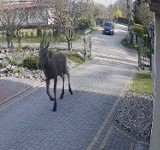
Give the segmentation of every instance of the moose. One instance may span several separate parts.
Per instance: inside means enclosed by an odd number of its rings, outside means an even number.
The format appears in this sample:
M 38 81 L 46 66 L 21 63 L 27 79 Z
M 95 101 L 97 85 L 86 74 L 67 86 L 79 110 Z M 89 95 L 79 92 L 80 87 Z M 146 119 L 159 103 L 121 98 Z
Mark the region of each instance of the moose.
M 49 43 L 42 41 L 40 44 L 39 56 L 39 60 L 40 64 L 42 67 L 44 74 L 46 78 L 46 92 L 49 97 L 51 101 L 54 101 L 53 111 L 54 113 L 57 109 L 56 93 L 57 87 L 57 77 L 59 76 L 61 77 L 63 82 L 61 96 L 60 94 L 60 99 L 62 99 L 64 95 L 64 78 L 65 74 L 67 75 L 68 79 L 68 85 L 69 91 L 71 95 L 73 94 L 70 83 L 70 76 L 69 69 L 67 65 L 67 59 L 64 53 L 55 53 L 52 51 L 48 49 L 49 45 Z M 54 79 L 54 99 L 51 95 L 49 91 L 50 81 L 52 79 Z

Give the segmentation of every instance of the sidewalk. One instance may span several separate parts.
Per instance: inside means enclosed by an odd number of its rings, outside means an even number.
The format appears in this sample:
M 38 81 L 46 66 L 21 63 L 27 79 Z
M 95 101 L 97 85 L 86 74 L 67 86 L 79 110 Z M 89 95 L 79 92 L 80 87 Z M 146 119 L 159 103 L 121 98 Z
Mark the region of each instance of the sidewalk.
M 148 150 L 148 145 L 139 141 L 131 136 L 124 132 L 114 125 L 113 120 L 115 110 L 119 103 L 119 98 L 114 104 L 106 117 L 106 118 L 102 123 L 99 129 L 90 143 L 87 148 L 87 150 Z M 18 79 L 10 77 L 6 78 L 1 78 L 0 81 L 0 105 L 4 104 L 11 101 L 14 97 L 17 98 L 17 96 L 18 96 L 27 91 L 27 92 L 31 91 L 38 85 L 42 85 L 41 83 L 33 80 L 22 79 Z M 127 85 L 122 92 L 121 94 L 123 94 L 127 88 Z M 106 109 L 109 109 L 109 105 L 108 108 Z
M 8 104 L 6 101 L 11 102 L 12 98 L 16 99 L 20 95 L 20 100 L 15 102 L 1 110 L 0 117 L 0 150 L 76 150 L 148 150 L 148 145 L 139 141 L 133 137 L 124 132 L 114 125 L 113 119 L 115 111 L 118 105 L 120 100 L 119 98 L 127 88 L 126 86 L 132 78 L 132 71 L 136 69 L 136 62 L 134 65 L 130 58 L 132 55 L 126 51 L 124 51 L 113 43 L 113 47 L 106 50 L 107 43 L 100 46 L 95 42 L 97 49 L 101 49 L 97 53 L 101 52 L 105 57 L 100 56 L 73 70 L 71 70 L 71 83 L 74 94 L 70 95 L 67 88 L 65 91 L 65 97 L 61 100 L 57 99 L 58 105 L 58 109 L 56 113 L 52 112 L 53 103 L 49 101 L 49 99 L 45 91 L 45 86 L 42 88 L 35 88 L 37 86 L 45 84 L 31 80 L 11 78 L 0 78 L 0 103 Z M 119 57 L 112 60 L 108 58 L 111 54 L 114 54 Z M 59 96 L 61 91 L 61 83 L 57 96 Z M 33 91 L 25 96 L 21 95 L 21 93 L 27 93 Z M 97 40 L 97 36 L 95 36 L 95 41 Z M 100 38 L 101 34 L 99 34 Z M 117 59 L 122 58 L 124 59 Z

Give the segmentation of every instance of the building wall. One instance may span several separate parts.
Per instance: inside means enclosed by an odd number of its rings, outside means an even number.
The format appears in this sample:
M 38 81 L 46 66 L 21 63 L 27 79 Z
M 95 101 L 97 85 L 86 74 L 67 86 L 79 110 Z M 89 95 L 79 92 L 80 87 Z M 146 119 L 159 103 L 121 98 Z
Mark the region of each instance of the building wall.
M 155 58 L 154 62 L 155 66 L 154 71 L 155 76 L 154 83 L 154 104 L 153 109 L 154 107 L 153 114 L 153 119 L 152 130 L 150 144 L 150 150 L 160 150 L 160 14 L 155 14 Z
M 19 25 L 23 27 L 27 27 L 34 26 L 38 28 L 38 27 L 47 26 L 49 21 L 50 21 L 50 24 L 53 24 L 52 14 L 51 9 L 45 7 L 37 4 L 25 2 L 24 4 L 24 8 L 22 4 L 20 5 L 17 3 L 3 3 L 5 4 L 0 7 L 4 8 L 2 7 L 6 8 L 4 10 L 4 12 L 2 8 L 0 15 L 2 15 L 0 22 L 0 28 L 4 29 L 6 28 L 10 28 L 7 26 L 15 26 Z M 12 18 L 9 22 L 7 18 Z M 14 9 L 9 9 L 11 8 L 16 8 Z M 12 23 L 11 21 L 12 19 Z

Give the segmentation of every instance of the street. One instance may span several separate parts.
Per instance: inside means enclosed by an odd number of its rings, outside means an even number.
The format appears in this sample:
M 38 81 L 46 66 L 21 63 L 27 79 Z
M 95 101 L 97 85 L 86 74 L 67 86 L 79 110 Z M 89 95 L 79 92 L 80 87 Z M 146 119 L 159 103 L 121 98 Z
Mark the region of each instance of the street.
M 57 111 L 52 113 L 53 102 L 50 101 L 46 93 L 44 83 L 39 87 L 34 89 L 14 102 L 8 105 L 0 110 L 0 150 L 86 150 L 84 149 L 93 150 L 103 149 L 112 150 L 129 150 L 137 141 L 124 135 L 117 137 L 117 143 L 110 142 L 108 141 L 120 132 L 115 132 L 115 128 L 112 124 L 111 120 L 114 113 L 114 110 L 118 104 L 120 98 L 127 89 L 127 86 L 131 80 L 137 67 L 137 56 L 136 52 L 129 50 L 123 48 L 120 43 L 121 40 L 126 37 L 127 33 L 126 31 L 116 29 L 114 36 L 110 35 L 104 35 L 99 31 L 92 33 L 92 47 L 94 59 L 91 60 L 70 71 L 71 77 L 71 84 L 73 91 L 73 95 L 70 95 L 67 85 L 67 78 L 66 78 L 64 99 L 59 99 L 62 83 L 61 78 L 58 78 L 57 107 Z M 54 91 L 50 89 L 52 93 Z M 120 136 L 121 133 L 116 136 Z

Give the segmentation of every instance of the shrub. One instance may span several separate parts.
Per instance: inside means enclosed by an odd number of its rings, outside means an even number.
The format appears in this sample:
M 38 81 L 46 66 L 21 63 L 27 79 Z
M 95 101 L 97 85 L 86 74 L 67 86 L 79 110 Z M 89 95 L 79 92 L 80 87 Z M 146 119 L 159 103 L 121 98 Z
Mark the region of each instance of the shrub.
M 23 46 L 22 49 L 24 50 L 32 48 L 31 47 L 27 45 L 28 46 Z
M 80 21 L 79 19 L 78 28 L 80 30 L 87 30 L 85 29 L 90 28 L 91 24 L 91 23 L 90 19 L 81 19 Z
M 37 36 L 40 37 L 42 36 L 42 30 L 41 29 L 37 29 Z
M 30 34 L 31 37 L 35 37 L 34 36 L 33 30 Z
M 150 49 L 146 47 L 141 47 L 140 45 L 139 50 L 140 54 L 144 57 L 146 57 L 150 58 Z
M 136 33 L 140 36 L 144 36 L 145 32 L 145 30 L 143 26 L 138 24 L 134 24 L 132 27 L 132 31 Z
M 24 32 L 21 32 L 21 37 L 24 37 Z
M 5 33 L 2 33 L 2 38 L 5 38 L 6 37 Z
M 25 32 L 25 37 L 28 37 L 28 32 Z
M 22 48 L 21 47 L 17 47 L 16 50 L 16 52 L 22 52 Z
M 43 36 L 46 36 L 47 34 L 46 30 L 43 31 Z
M 10 62 L 10 64 L 16 66 L 18 63 L 18 58 L 13 58 Z
M 82 58 L 76 53 L 69 53 L 65 55 L 68 56 L 66 57 L 75 63 L 79 65 L 83 63 L 84 62 L 83 58 Z
M 73 41 L 79 40 L 81 36 L 78 34 L 73 34 Z
M 0 62 L 0 69 L 2 69 L 4 67 L 3 63 Z
M 23 66 L 29 69 L 34 70 L 40 69 L 39 59 L 38 56 L 34 55 L 33 55 L 26 57 L 23 61 Z
M 52 31 L 49 31 L 48 33 L 48 37 L 52 37 Z
M 65 36 L 61 35 L 58 37 L 58 41 L 61 42 L 66 42 L 67 41 Z

